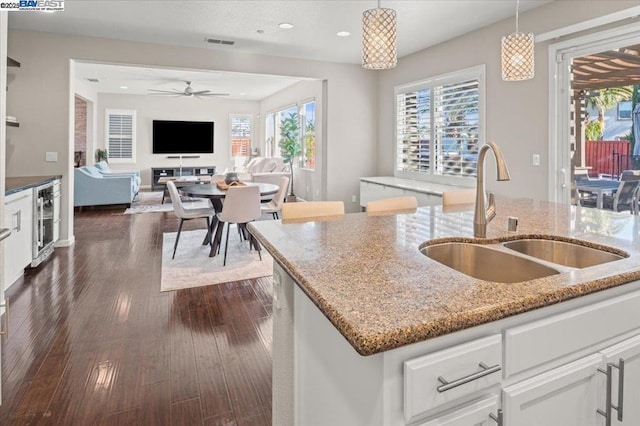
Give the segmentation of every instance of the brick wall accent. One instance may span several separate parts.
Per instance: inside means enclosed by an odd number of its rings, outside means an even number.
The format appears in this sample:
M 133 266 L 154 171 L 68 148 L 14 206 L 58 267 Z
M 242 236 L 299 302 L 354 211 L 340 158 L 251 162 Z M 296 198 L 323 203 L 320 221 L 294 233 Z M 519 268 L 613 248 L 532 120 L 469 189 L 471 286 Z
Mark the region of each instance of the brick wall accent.
M 74 151 L 79 157 L 79 166 L 86 165 L 86 159 L 87 155 L 86 151 L 87 137 L 87 102 L 84 100 L 76 96 L 75 99 L 75 119 L 74 142 Z M 77 163 L 77 157 L 75 157 Z

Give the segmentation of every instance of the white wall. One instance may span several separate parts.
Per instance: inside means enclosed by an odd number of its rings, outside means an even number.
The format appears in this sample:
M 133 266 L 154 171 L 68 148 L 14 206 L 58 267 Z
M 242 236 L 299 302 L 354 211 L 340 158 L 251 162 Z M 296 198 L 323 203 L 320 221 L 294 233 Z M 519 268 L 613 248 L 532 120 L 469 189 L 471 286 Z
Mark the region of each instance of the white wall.
M 105 148 L 105 109 L 124 109 L 136 111 L 136 164 L 113 163 L 109 166 L 114 169 L 140 169 L 143 185 L 151 185 L 151 167 L 178 167 L 179 159 L 169 159 L 166 155 L 152 154 L 152 123 L 154 119 L 163 120 L 214 121 L 214 154 L 200 154 L 198 159 L 182 159 L 182 166 L 216 166 L 216 172 L 222 172 L 232 165 L 230 146 L 230 133 L 229 118 L 230 114 L 247 114 L 254 117 L 254 129 L 260 124 L 258 119 L 259 103 L 255 101 L 230 100 L 216 97 L 202 99 L 179 97 L 166 97 L 138 95 L 100 94 L 98 98 L 98 147 Z
M 358 204 L 350 202 L 351 195 L 358 193 L 360 176 L 374 175 L 376 168 L 376 72 L 364 70 L 361 66 L 247 54 L 206 49 L 201 49 L 41 33 L 28 31 L 10 30 L 8 38 L 8 53 L 23 64 L 19 74 L 11 86 L 16 95 L 8 99 L 8 108 L 21 122 L 20 132 L 15 132 L 14 149 L 8 162 L 7 175 L 12 176 L 63 174 L 63 198 L 69 202 L 62 209 L 61 239 L 72 239 L 73 211 L 70 197 L 73 189 L 72 152 L 73 130 L 70 126 L 73 96 L 70 78 L 71 60 L 79 60 L 192 69 L 231 71 L 311 78 L 328 81 L 327 98 L 326 168 L 331 171 L 327 179 L 327 199 L 345 201 L 348 211 L 358 211 Z M 46 151 L 59 151 L 60 162 L 44 162 Z
M 549 173 L 556 172 L 548 170 L 548 116 L 549 104 L 548 47 L 550 42 L 537 43 L 535 47 L 535 78 L 524 82 L 505 82 L 501 81 L 500 52 L 501 37 L 515 31 L 515 19 L 509 19 L 400 59 L 397 68 L 380 73 L 378 92 L 378 175 L 393 175 L 394 133 L 394 103 L 393 92 L 395 86 L 486 63 L 486 133 L 488 141 L 493 141 L 500 145 L 505 155 L 512 178 L 510 182 L 495 182 L 495 168 L 489 155 L 487 166 L 487 187 L 498 193 L 519 197 L 530 197 L 538 199 L 547 199 Z M 637 1 L 609 1 L 585 2 L 555 1 L 520 15 L 520 31 L 538 34 L 639 5 Z M 541 167 L 532 167 L 532 154 L 541 155 Z
M 316 165 L 314 170 L 294 167 L 294 191 L 297 196 L 309 201 L 322 199 L 326 189 L 326 175 L 323 171 L 326 163 L 323 159 L 325 152 L 324 147 L 325 143 L 322 125 L 324 117 L 323 112 L 323 81 L 313 80 L 298 83 L 275 94 L 261 101 L 260 106 L 261 127 L 263 131 L 264 123 L 267 113 L 276 111 L 300 102 L 315 99 L 316 105 Z M 265 137 L 262 135 L 259 145 L 260 151 L 264 156 L 265 150 Z M 278 139 L 276 134 L 276 147 Z

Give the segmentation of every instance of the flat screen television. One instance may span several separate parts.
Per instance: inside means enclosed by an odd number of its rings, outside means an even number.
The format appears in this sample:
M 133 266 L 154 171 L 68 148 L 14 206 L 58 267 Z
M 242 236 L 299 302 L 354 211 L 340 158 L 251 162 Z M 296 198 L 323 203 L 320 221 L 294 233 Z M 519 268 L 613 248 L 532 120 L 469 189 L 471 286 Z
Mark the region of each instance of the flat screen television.
M 152 138 L 154 154 L 201 154 L 214 152 L 214 122 L 153 120 L 153 133 Z

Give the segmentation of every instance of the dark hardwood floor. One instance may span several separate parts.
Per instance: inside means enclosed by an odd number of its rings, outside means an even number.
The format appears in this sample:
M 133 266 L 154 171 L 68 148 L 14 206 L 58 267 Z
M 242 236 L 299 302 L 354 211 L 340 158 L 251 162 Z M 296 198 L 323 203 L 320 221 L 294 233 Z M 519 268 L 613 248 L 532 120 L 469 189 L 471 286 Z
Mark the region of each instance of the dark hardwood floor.
M 271 300 L 272 294 L 271 277 L 267 278 L 161 293 L 160 286 L 162 232 L 176 232 L 178 223 L 172 213 L 123 215 L 121 210 L 90 210 L 75 214 L 75 242 L 73 247 L 56 249 L 54 255 L 37 269 L 29 271 L 6 292 L 12 304 L 9 315 L 10 335 L 2 338 L 2 404 L 0 408 L 0 425 L 271 425 Z M 204 225 L 189 220 L 186 230 Z

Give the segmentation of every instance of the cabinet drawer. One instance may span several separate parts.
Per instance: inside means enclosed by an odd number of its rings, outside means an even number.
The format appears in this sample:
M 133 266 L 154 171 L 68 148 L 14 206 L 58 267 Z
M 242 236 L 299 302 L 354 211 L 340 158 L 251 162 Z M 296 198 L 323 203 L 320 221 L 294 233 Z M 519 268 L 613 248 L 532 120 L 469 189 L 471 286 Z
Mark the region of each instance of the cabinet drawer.
M 417 417 L 443 404 L 450 402 L 501 382 L 502 346 L 501 335 L 494 335 L 410 360 L 404 362 L 404 412 L 406 421 L 411 421 Z
M 420 423 L 416 426 L 458 426 L 481 425 L 495 425 L 490 416 L 492 414 L 496 415 L 499 407 L 499 399 L 498 394 L 476 402 L 464 405 L 465 406 L 455 408 L 449 413 L 439 416 L 435 419 L 426 422 Z
M 525 325 L 507 330 L 505 334 L 505 377 L 509 376 L 590 347 L 613 337 L 640 327 L 640 292 L 635 292 L 548 318 Z

